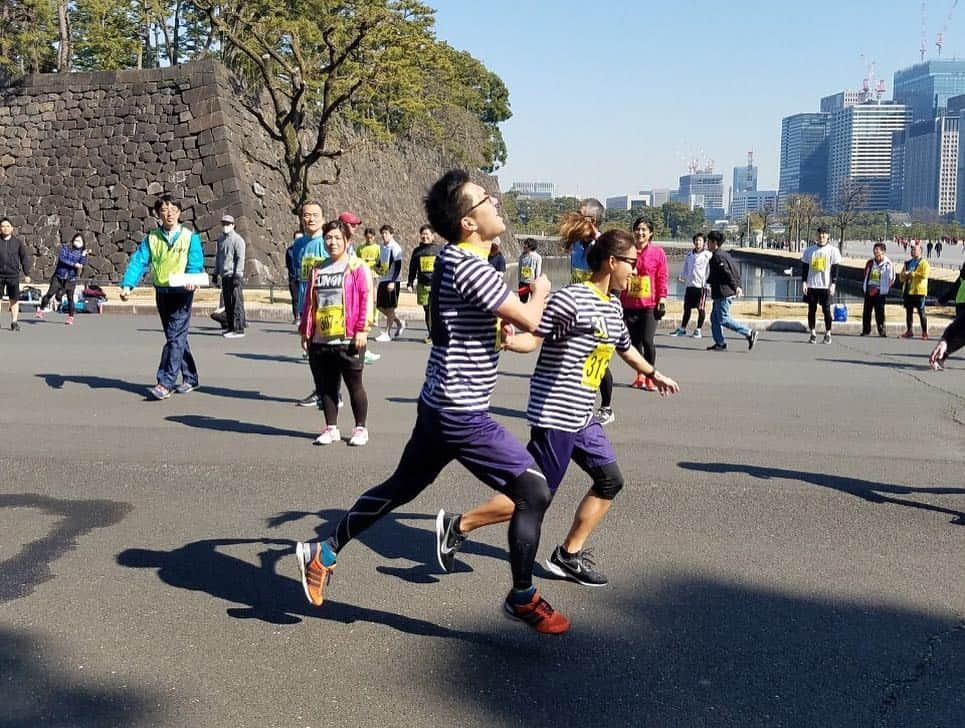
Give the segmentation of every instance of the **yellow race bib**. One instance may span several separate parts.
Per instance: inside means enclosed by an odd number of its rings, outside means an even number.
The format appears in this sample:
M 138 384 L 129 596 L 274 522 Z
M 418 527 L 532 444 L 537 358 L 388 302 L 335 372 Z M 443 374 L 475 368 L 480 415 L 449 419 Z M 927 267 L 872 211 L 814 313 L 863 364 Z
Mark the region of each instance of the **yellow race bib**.
M 873 283 L 877 284 L 880 283 L 881 277 L 881 273 L 880 269 L 874 269 L 870 271 L 869 278 L 869 283 Z
M 429 273 L 433 272 L 436 256 L 421 256 L 419 262 L 420 271 L 424 273 Z
M 527 281 L 532 280 L 533 276 L 533 271 L 532 267 L 528 266 L 520 267 L 520 272 L 519 274 L 520 278 Z
M 319 337 L 326 338 L 333 338 L 344 337 L 346 332 L 344 314 L 344 308 L 339 305 L 318 307 L 315 315 L 316 333 Z
M 821 256 L 812 258 L 810 266 L 810 270 L 817 272 L 822 272 L 826 270 L 826 266 L 827 260 L 825 257 Z
M 639 275 L 633 274 L 630 278 L 627 291 L 627 297 L 644 300 L 651 298 L 652 290 L 651 277 L 648 275 Z
M 583 386 L 593 389 L 598 389 L 608 366 L 610 360 L 615 350 L 615 344 L 598 344 L 588 356 L 584 364 L 582 378 L 581 382 Z

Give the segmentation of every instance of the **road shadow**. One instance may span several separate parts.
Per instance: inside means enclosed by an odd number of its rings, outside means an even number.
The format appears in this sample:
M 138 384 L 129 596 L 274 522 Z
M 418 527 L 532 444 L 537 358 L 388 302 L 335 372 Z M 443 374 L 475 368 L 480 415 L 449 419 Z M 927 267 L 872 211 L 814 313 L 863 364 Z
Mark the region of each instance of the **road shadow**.
M 222 337 L 224 329 L 212 327 L 203 327 L 199 328 L 192 328 L 189 333 L 189 337 L 200 336 Z M 163 329 L 155 328 L 137 328 L 136 332 L 153 333 L 164 334 Z
M 916 364 L 886 361 L 880 360 L 861 360 L 834 358 L 825 358 L 819 357 L 814 360 L 819 361 L 835 363 L 859 365 L 890 369 L 910 370 L 929 371 L 927 354 L 919 357 L 920 363 Z
M 427 621 L 388 611 L 364 608 L 328 599 L 320 609 L 308 604 L 297 574 L 297 566 L 294 561 L 295 541 L 264 538 L 254 539 L 228 538 L 199 540 L 168 551 L 134 548 L 126 549 L 117 555 L 117 563 L 128 568 L 156 569 L 158 578 L 169 586 L 204 593 L 240 606 L 226 608 L 226 615 L 238 619 L 256 619 L 270 624 L 285 625 L 298 624 L 306 618 L 349 624 L 357 622 L 373 622 L 411 635 L 476 641 L 481 638 L 473 633 L 450 629 Z M 258 550 L 256 564 L 223 552 L 221 548 L 253 545 L 266 547 Z M 293 577 L 278 574 L 278 564 L 284 557 Z
M 490 643 L 473 644 L 462 650 L 438 651 L 429 655 L 412 687 L 429 701 L 454 701 L 460 714 L 474 717 L 473 725 L 577 726 L 598 724 L 604 714 L 606 726 L 664 727 L 877 726 L 959 726 L 965 711 L 965 691 L 961 691 L 961 675 L 965 667 L 965 624 L 957 617 L 874 603 L 787 593 L 776 589 L 708 577 L 663 574 L 576 594 L 561 587 L 547 591 L 547 599 L 573 619 L 572 629 L 561 637 L 546 637 L 509 625 L 495 630 Z M 474 687 L 456 692 L 437 675 L 458 675 L 460 684 Z
M 289 363 L 307 364 L 308 362 L 306 358 L 299 356 L 283 355 L 263 354 L 251 352 L 225 352 L 226 355 L 252 361 L 274 362 Z
M 224 432 L 281 437 L 289 437 L 299 439 L 312 439 L 317 436 L 309 432 L 284 429 L 260 423 L 245 422 L 237 420 L 200 415 L 173 415 L 164 418 L 168 421 L 194 428 Z
M 965 512 L 950 509 L 919 501 L 893 497 L 899 495 L 965 495 L 965 487 L 913 487 L 866 480 L 837 475 L 733 463 L 713 463 L 679 462 L 678 467 L 690 470 L 721 474 L 728 473 L 743 473 L 759 479 L 781 479 L 804 482 L 851 495 L 871 503 L 881 504 L 885 503 L 940 513 L 952 517 L 951 523 L 957 525 L 965 525 Z
M 151 385 L 132 382 L 116 378 L 91 375 L 68 375 L 56 373 L 39 373 L 34 376 L 43 378 L 48 386 L 53 389 L 62 389 L 66 383 L 85 385 L 92 389 L 112 389 L 139 395 L 146 400 L 155 401 L 147 395 Z M 234 399 L 252 400 L 293 404 L 299 400 L 263 394 L 260 390 L 241 390 L 203 384 L 191 395 L 204 394 Z
M 121 687 L 106 687 L 92 675 L 86 679 L 86 673 L 73 670 L 66 672 L 59 665 L 70 664 L 61 649 L 59 641 L 7 626 L 0 627 L 0 728 L 32 728 L 38 726 L 72 726 L 90 728 L 160 724 L 164 697 L 147 687 L 135 689 L 126 684 Z
M 50 567 L 60 558 L 77 547 L 78 540 L 95 529 L 110 527 L 122 520 L 133 509 L 130 503 L 105 500 L 83 500 L 61 499 L 33 493 L 18 494 L 0 494 L 0 508 L 17 508 L 37 510 L 60 519 L 44 537 L 23 545 L 19 552 L 13 552 L 13 556 L 0 561 L 0 604 L 29 596 L 37 586 L 54 578 Z

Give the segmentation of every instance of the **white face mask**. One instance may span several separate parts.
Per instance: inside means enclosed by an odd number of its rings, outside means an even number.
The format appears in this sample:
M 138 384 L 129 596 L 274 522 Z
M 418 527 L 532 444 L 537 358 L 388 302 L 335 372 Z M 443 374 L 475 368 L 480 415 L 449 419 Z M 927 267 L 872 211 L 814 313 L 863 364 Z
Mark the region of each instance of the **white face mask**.
M 225 224 L 224 226 L 223 224 L 223 230 L 224 234 L 230 234 L 234 229 L 234 225 L 229 224 Z
M 84 248 L 84 241 L 82 240 L 76 240 L 72 242 L 72 244 L 74 248 L 79 250 Z

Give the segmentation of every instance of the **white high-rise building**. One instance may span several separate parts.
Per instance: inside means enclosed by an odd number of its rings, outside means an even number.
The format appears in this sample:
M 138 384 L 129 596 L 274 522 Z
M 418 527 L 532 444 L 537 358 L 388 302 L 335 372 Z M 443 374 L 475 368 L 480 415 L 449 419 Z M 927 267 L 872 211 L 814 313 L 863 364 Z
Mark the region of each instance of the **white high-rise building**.
M 767 206 L 772 213 L 771 220 L 777 209 L 777 191 L 771 190 L 754 191 L 741 191 L 735 192 L 731 203 L 730 218 L 733 222 L 743 223 L 749 213 L 761 211 Z
M 959 142 L 959 115 L 943 115 L 932 121 L 924 121 L 914 124 L 908 129 L 904 146 L 903 185 L 902 210 L 911 213 L 928 210 L 943 216 L 956 210 L 957 174 Z
M 910 111 L 902 104 L 869 102 L 839 109 L 831 115 L 827 205 L 832 210 L 837 208 L 842 187 L 848 183 L 862 186 L 867 193 L 863 210 L 888 210 L 891 183 L 893 134 L 906 128 Z

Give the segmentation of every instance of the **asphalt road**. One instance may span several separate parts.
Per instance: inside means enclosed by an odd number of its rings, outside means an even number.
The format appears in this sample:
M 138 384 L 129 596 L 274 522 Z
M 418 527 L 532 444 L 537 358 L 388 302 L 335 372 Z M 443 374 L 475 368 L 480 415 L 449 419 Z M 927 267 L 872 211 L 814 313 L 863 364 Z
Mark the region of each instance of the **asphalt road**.
M 289 325 L 255 323 L 246 339 L 225 341 L 202 320 L 192 333 L 203 389 L 162 402 L 145 401 L 162 342 L 154 317 L 81 316 L 71 329 L 52 316 L 45 322 L 25 321 L 22 332 L 0 331 L 0 726 L 615 726 L 961 726 L 965 720 L 965 357 L 938 374 L 925 369 L 928 342 L 837 336 L 831 346 L 805 344 L 805 334 L 765 333 L 752 353 L 738 339 L 726 354 L 703 351 L 707 341 L 658 337 L 659 367 L 682 383 L 682 394 L 666 400 L 621 386 L 615 391 L 616 422 L 608 428 L 629 484 L 590 545 L 612 585 L 592 590 L 537 574 L 543 594 L 574 621 L 567 635 L 545 638 L 501 617 L 499 605 L 510 583 L 503 529 L 493 528 L 465 546 L 457 573 L 444 576 L 435 563 L 433 521 L 437 508 L 466 509 L 489 493 L 456 464 L 434 486 L 343 551 L 323 609 L 305 603 L 292 555 L 294 542 L 325 532 L 362 489 L 390 473 L 411 428 L 427 350 L 416 330 L 404 341 L 374 346 L 384 358 L 366 370 L 372 440 L 366 448 L 312 447 L 321 414 L 292 404 L 310 390 L 309 374 Z M 505 355 L 492 411 L 521 438 L 531 356 Z M 587 483 L 574 467 L 546 519 L 540 559 L 561 539 Z M 630 382 L 630 372 L 617 363 L 617 382 Z

